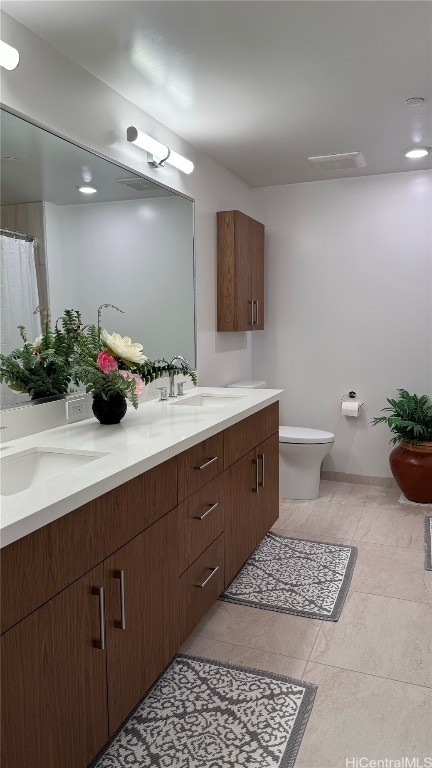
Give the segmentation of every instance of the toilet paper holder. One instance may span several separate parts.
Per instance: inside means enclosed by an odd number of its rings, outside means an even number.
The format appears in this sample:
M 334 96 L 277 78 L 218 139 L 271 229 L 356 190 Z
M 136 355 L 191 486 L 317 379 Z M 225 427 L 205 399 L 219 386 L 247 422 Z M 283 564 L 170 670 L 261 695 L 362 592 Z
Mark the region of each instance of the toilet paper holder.
M 346 401 L 352 400 L 357 398 L 357 394 L 355 391 L 351 390 L 346 394 L 342 396 L 341 400 L 341 404 Z M 359 408 L 361 408 L 364 404 L 363 400 L 362 402 L 359 402 Z

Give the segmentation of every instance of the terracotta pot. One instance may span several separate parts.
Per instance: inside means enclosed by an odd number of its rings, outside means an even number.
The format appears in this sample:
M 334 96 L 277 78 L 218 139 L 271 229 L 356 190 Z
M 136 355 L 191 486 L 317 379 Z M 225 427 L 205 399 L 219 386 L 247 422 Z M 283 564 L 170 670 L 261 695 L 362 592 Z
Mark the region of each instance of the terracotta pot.
M 92 410 L 95 416 L 104 425 L 118 424 L 127 412 L 127 405 L 126 398 L 119 394 L 117 394 L 105 399 L 100 395 L 93 396 Z
M 414 445 L 401 440 L 391 453 L 389 458 L 391 470 L 396 481 L 404 495 L 411 501 L 419 503 L 432 503 L 432 442 L 425 442 Z

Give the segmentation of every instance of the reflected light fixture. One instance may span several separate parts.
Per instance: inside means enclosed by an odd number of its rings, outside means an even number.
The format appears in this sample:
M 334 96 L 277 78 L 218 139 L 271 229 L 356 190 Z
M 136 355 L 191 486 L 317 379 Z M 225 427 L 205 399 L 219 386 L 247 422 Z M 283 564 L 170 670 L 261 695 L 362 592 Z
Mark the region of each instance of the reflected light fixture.
M 131 143 L 133 143 L 148 153 L 148 162 L 155 167 L 163 167 L 166 162 L 187 174 L 190 174 L 194 169 L 194 165 L 191 161 L 179 154 L 170 150 L 170 148 L 134 127 L 134 126 L 127 127 L 127 140 Z
M 425 157 L 429 154 L 430 148 L 428 147 L 412 147 L 404 151 L 405 157 L 412 159 L 417 159 Z
M 87 185 L 83 185 L 76 188 L 83 194 L 89 195 L 93 194 L 97 192 L 97 188 Z
M 20 55 L 17 49 L 0 40 L 0 66 L 10 71 L 15 69 L 18 67 L 20 59 Z

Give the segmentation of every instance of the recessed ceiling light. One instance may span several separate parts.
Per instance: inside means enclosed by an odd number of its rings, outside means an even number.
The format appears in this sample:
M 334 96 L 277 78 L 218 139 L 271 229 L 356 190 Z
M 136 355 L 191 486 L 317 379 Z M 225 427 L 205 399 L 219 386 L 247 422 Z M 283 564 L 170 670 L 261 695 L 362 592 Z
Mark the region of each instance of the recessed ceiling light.
M 430 148 L 428 147 L 412 147 L 404 151 L 405 157 L 412 159 L 419 159 L 425 157 L 429 154 Z
M 97 188 L 93 187 L 94 186 L 83 185 L 76 188 L 83 194 L 89 195 L 93 194 L 97 192 Z

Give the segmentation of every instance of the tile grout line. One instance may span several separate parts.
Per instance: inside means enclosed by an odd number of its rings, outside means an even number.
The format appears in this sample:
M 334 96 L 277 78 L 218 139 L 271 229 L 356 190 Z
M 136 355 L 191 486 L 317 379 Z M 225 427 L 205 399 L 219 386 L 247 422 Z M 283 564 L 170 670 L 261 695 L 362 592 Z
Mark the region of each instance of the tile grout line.
M 256 652 L 261 653 L 265 653 L 285 658 L 303 662 L 307 664 L 309 660 L 304 658 L 286 654 L 285 653 L 272 651 L 266 649 L 258 648 L 246 645 L 232 641 L 220 640 L 211 636 L 200 634 L 192 633 L 191 636 L 205 639 L 220 643 L 225 643 L 229 645 L 232 645 L 238 648 L 242 648 Z M 313 619 L 315 621 L 319 620 Z
M 306 663 L 316 664 L 320 666 L 327 667 L 334 669 L 339 669 L 344 672 L 351 672 L 357 674 L 382 680 L 387 680 L 389 681 L 417 687 L 424 689 L 428 691 L 432 691 L 432 685 L 430 686 L 390 677 L 386 677 L 382 675 L 375 674 L 348 667 L 342 667 L 337 665 L 310 660 Z

